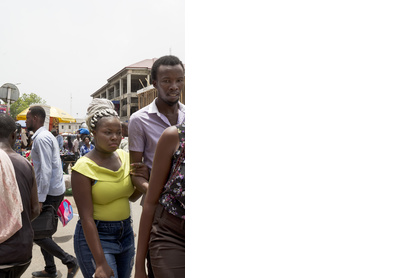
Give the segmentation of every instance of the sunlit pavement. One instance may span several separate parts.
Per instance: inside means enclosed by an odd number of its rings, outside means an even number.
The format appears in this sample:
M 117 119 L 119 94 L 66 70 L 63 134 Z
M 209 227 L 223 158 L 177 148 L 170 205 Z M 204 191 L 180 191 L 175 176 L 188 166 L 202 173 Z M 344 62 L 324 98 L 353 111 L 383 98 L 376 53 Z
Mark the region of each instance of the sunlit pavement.
M 76 224 L 79 218 L 77 209 L 74 200 L 72 196 L 66 196 L 65 199 L 68 199 L 73 207 L 74 217 L 64 228 L 59 220 L 57 232 L 53 236 L 54 241 L 65 251 L 70 254 L 76 257 L 74 252 L 73 241 L 73 237 L 75 229 Z M 33 246 L 33 254 L 32 261 L 29 267 L 22 276 L 22 278 L 32 278 L 32 272 L 42 270 L 44 269 L 44 259 L 39 247 L 35 243 Z M 141 198 L 134 203 L 131 203 L 131 209 L 133 221 L 133 225 L 134 231 L 137 236 L 138 233 L 138 229 L 142 208 L 140 205 Z M 55 262 L 57 267 L 58 278 L 63 277 L 67 278 L 67 267 L 61 263 L 61 261 L 57 258 L 55 258 Z M 81 272 L 80 269 L 75 277 L 78 278 L 84 278 Z M 137 246 L 137 237 L 135 239 L 135 246 Z M 133 270 L 132 277 L 134 273 Z

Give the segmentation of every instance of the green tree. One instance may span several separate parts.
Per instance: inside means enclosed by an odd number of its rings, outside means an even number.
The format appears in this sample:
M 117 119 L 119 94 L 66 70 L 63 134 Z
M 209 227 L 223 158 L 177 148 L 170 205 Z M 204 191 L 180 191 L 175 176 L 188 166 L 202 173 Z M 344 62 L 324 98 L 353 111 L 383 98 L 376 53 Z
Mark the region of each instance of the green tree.
M 46 101 L 34 93 L 27 94 L 25 93 L 20 97 L 19 97 L 17 101 L 10 105 L 10 116 L 15 119 L 18 114 L 27 108 L 32 104 L 38 103 L 42 104 L 46 104 Z

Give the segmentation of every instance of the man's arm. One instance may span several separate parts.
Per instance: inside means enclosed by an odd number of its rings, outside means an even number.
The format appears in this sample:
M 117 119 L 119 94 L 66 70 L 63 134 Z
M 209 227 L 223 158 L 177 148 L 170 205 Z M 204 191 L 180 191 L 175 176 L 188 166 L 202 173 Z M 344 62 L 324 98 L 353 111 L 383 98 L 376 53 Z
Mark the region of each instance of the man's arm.
M 143 194 L 143 193 L 138 190 L 135 190 L 133 194 L 129 197 L 129 201 L 134 202 L 138 200 Z
M 34 170 L 30 163 L 28 162 L 32 172 L 32 180 L 31 199 L 31 205 L 30 220 L 32 221 L 37 217 L 39 216 L 41 210 L 38 199 L 37 186 Z
M 132 183 L 140 192 L 145 194 L 147 191 L 149 182 L 148 179 L 144 178 L 145 177 L 132 175 L 131 176 Z M 142 163 L 143 153 L 143 152 L 130 151 L 130 164 L 135 163 L 135 165 L 139 165 L 136 163 Z
M 38 190 L 38 198 L 40 203 L 43 203 L 46 199 L 50 187 L 50 183 L 52 172 L 52 154 L 51 150 L 52 146 L 51 140 L 47 140 L 41 138 L 41 140 L 36 139 L 37 141 L 35 144 L 35 150 L 31 150 L 37 154 L 38 158 L 37 162 L 34 161 L 34 166 L 37 184 Z

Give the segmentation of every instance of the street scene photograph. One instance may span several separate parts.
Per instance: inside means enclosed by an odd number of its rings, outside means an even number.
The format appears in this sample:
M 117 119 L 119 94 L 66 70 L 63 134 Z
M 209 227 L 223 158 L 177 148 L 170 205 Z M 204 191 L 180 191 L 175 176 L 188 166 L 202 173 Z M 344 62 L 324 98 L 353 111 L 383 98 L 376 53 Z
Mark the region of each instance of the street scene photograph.
M 287 1 L 81 0 L 0 1 L 0 278 L 181 278 L 185 277 L 350 278 L 400 278 L 400 173 L 400 81 L 400 16 L 400 4 L 395 1 Z M 186 119 L 189 124 L 189 167 L 186 175 Z M 187 194 L 185 184 L 187 175 L 190 185 Z
M 0 156 L 1 192 L 0 205 L 3 210 L 0 224 L 0 278 L 76 277 L 94 278 L 115 277 L 185 277 L 185 4 L 183 0 L 172 1 L 74 1 L 66 2 L 44 1 L 40 3 L 25 1 L 0 3 L 3 15 L 0 19 L 2 42 L 0 48 Z

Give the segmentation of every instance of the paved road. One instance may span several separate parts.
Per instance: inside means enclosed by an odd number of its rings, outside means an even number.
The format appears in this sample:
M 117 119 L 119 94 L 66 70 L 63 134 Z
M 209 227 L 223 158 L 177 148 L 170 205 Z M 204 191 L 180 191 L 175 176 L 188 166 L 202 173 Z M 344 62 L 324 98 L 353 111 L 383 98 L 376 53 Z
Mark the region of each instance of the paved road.
M 74 214 L 73 218 L 64 228 L 59 220 L 58 225 L 58 229 L 53 238 L 66 252 L 75 256 L 73 244 L 73 237 L 75 229 L 76 224 L 79 218 L 77 214 L 77 209 L 74 200 L 72 196 L 66 196 L 65 198 L 69 200 L 73 207 Z M 35 243 L 33 249 L 33 256 L 31 264 L 24 274 L 23 273 L 22 278 L 30 278 L 32 277 L 31 273 L 35 271 L 44 270 L 44 260 L 41 252 L 39 247 Z M 134 232 L 138 235 L 138 229 L 142 208 L 140 205 L 141 198 L 131 205 L 131 208 L 134 228 Z M 56 257 L 55 260 L 58 272 L 58 278 L 62 277 L 67 278 L 67 267 L 61 263 L 61 261 Z M 75 277 L 78 278 L 84 278 L 80 270 Z M 135 238 L 136 247 L 137 245 L 137 238 Z

